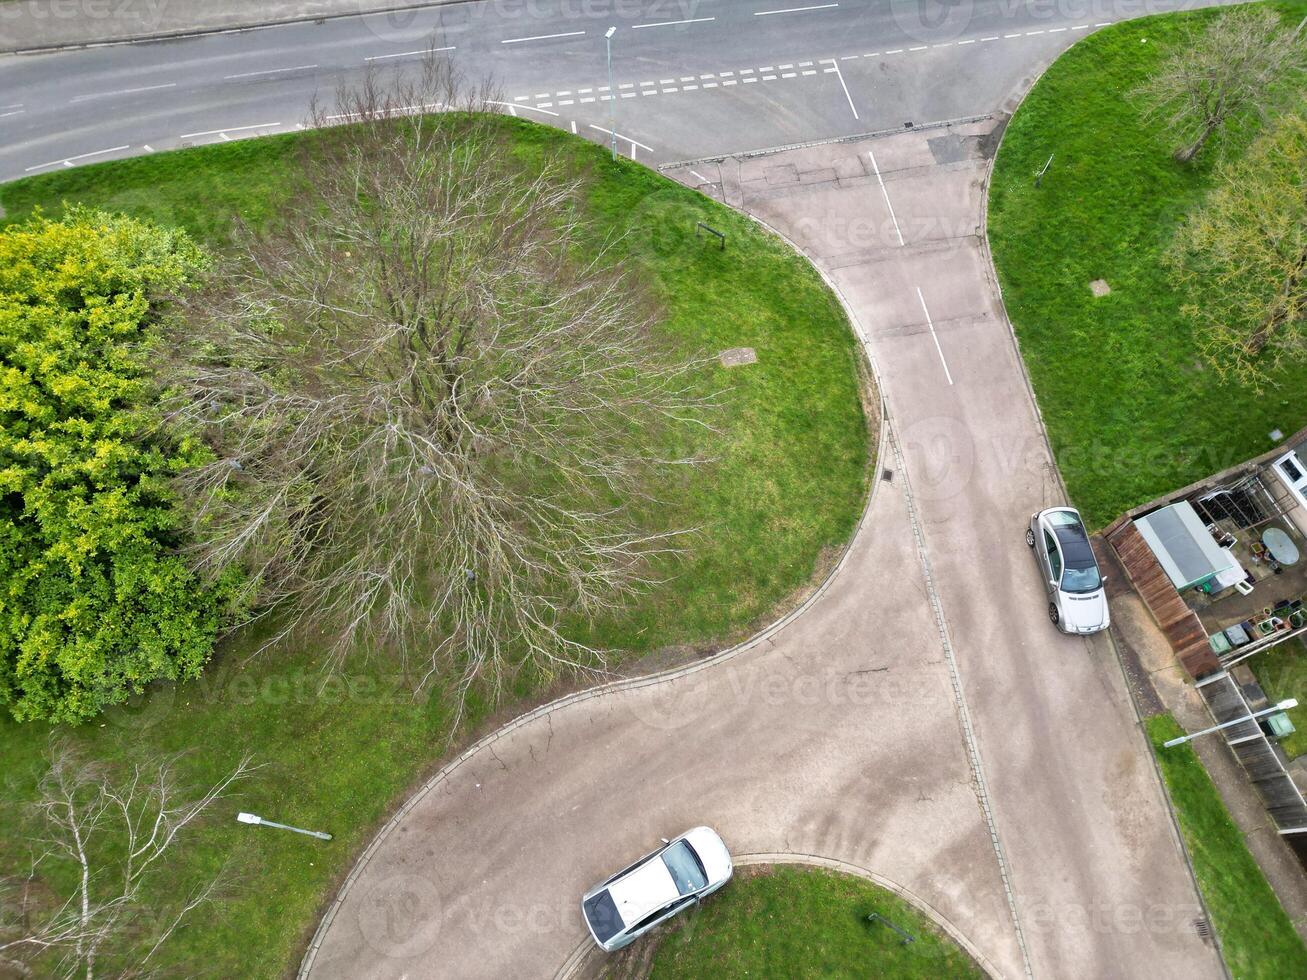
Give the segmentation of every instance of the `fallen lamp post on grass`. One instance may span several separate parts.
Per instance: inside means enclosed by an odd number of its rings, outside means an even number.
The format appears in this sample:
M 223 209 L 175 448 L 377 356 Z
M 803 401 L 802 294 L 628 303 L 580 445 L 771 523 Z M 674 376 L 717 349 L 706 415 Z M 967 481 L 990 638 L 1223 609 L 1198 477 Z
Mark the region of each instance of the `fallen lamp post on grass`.
M 870 923 L 880 922 L 886 926 L 899 936 L 901 940 L 901 945 L 906 946 L 916 941 L 914 937 L 877 912 L 872 912 L 866 916 L 866 920 Z
M 332 840 L 332 834 L 299 828 L 271 821 L 251 813 L 241 812 L 236 817 L 237 821 L 246 824 L 264 826 L 286 830 L 324 840 Z
M 1258 718 L 1297 707 L 1298 703 L 1296 699 L 1286 699 L 1271 707 L 1194 733 L 1174 738 L 1163 743 L 1163 747 L 1172 747 L 1186 742 L 1197 737 L 1258 719 Z

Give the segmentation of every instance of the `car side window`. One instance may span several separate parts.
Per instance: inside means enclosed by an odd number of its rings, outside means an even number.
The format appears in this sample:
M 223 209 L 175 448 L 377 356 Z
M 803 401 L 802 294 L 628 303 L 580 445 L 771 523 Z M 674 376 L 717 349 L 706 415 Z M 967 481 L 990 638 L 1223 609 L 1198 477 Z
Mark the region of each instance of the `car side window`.
M 655 911 L 638 922 L 632 931 L 645 929 L 655 924 L 671 911 L 676 906 L 664 906 Z
M 1062 566 L 1061 556 L 1055 540 L 1046 530 L 1044 536 L 1045 545 L 1052 575 L 1055 581 L 1060 581 Z

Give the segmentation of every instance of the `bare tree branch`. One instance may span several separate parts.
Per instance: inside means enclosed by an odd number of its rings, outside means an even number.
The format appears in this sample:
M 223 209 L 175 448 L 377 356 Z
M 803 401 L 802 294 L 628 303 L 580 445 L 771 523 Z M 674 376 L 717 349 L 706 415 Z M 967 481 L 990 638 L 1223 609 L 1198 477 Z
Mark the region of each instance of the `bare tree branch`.
M 178 756 L 134 765 L 125 778 L 116 781 L 104 768 L 85 761 L 65 743 L 53 743 L 50 768 L 41 782 L 39 799 L 34 808 L 46 831 L 35 843 L 40 849 L 18 898 L 4 901 L 5 916 L 0 919 L 0 955 L 30 970 L 29 963 L 42 956 L 55 957 L 54 973 L 93 980 L 99 971 L 119 976 L 141 976 L 144 965 L 176 930 L 189 913 L 212 897 L 220 879 L 203 884 L 174 910 L 144 907 L 143 894 L 155 871 L 166 862 L 180 834 L 239 781 L 255 769 L 248 757 L 199 797 L 185 797 L 178 788 L 175 771 Z M 70 869 L 75 883 L 69 895 L 52 907 L 34 900 L 30 887 L 44 864 Z M 152 930 L 148 923 L 157 911 L 167 916 L 167 925 Z M 142 932 L 151 946 L 144 960 L 136 955 Z
M 527 164 L 518 158 L 503 125 L 485 111 L 493 102 L 489 88 L 467 93 L 446 65 L 429 58 L 418 80 L 383 88 L 372 79 L 339 93 L 334 113 L 317 108 L 313 124 L 327 127 L 298 205 L 272 232 L 242 236 L 240 261 L 219 292 L 198 302 L 162 372 L 176 383 L 168 404 L 170 420 L 208 441 L 218 460 L 184 475 L 181 493 L 194 504 L 194 566 L 212 576 L 235 562 L 248 571 L 250 607 L 286 609 L 293 619 L 331 630 L 336 656 L 357 645 L 413 653 L 420 688 L 434 679 L 451 684 L 459 705 L 475 683 L 495 695 L 524 667 L 542 676 L 601 670 L 605 653 L 564 636 L 564 621 L 618 607 L 629 591 L 650 583 L 649 558 L 674 552 L 682 528 L 651 531 L 631 519 L 629 501 L 653 497 L 659 473 L 701 461 L 666 452 L 666 427 L 704 423 L 701 364 L 676 355 L 660 340 L 650 302 L 608 249 L 582 248 L 581 183 L 548 158 Z

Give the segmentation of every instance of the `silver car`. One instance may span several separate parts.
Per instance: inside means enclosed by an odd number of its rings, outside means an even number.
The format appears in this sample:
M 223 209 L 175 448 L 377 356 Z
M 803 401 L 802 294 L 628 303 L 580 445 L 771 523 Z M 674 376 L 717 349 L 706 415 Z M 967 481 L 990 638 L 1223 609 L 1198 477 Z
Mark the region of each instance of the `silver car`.
M 648 931 L 722 887 L 732 877 L 733 865 L 726 847 L 716 832 L 707 827 L 697 827 L 672 840 L 663 839 L 663 845 L 588 891 L 582 899 L 582 913 L 590 934 L 601 948 L 609 952 L 623 948 Z
M 1044 510 L 1034 515 L 1026 532 L 1026 542 L 1033 550 L 1049 596 L 1048 616 L 1061 632 L 1072 634 L 1090 634 L 1106 629 L 1110 621 L 1104 582 L 1091 546 L 1088 534 L 1077 511 L 1069 507 L 1057 507 Z

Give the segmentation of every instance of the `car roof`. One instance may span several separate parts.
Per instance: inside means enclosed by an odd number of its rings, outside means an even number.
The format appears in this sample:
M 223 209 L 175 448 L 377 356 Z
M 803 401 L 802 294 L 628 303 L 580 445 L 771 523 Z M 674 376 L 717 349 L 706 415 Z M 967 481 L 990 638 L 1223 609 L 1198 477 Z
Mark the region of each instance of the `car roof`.
M 1059 508 L 1045 512 L 1045 517 L 1053 514 L 1066 515 L 1074 517 L 1074 523 L 1063 523 L 1055 520 L 1048 522 L 1052 527 L 1067 567 L 1080 568 L 1097 567 L 1097 562 L 1085 528 L 1077 512 L 1070 508 Z
M 639 920 L 652 911 L 681 896 L 660 852 L 609 886 L 609 891 L 623 922 L 628 926 Z

